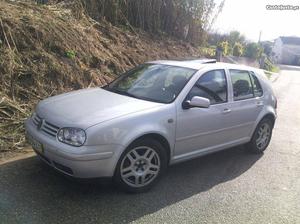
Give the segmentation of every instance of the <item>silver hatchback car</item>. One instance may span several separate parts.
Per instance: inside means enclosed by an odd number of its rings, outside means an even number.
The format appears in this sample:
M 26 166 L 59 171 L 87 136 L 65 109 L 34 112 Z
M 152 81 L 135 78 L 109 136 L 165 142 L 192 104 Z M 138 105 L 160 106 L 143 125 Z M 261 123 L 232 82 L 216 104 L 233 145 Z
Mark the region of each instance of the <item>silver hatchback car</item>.
M 189 61 L 156 61 L 143 64 L 125 73 L 111 83 L 101 88 L 92 88 L 75 91 L 56 96 L 43 100 L 37 105 L 36 110 L 26 122 L 26 135 L 28 140 L 37 154 L 42 160 L 62 173 L 78 178 L 110 177 L 127 191 L 140 192 L 147 190 L 155 184 L 168 165 L 173 164 L 238 145 L 245 144 L 247 149 L 255 153 L 262 153 L 269 144 L 276 117 L 276 108 L 277 102 L 269 82 L 261 71 L 250 67 L 221 63 L 217 63 L 213 60 L 191 60 Z

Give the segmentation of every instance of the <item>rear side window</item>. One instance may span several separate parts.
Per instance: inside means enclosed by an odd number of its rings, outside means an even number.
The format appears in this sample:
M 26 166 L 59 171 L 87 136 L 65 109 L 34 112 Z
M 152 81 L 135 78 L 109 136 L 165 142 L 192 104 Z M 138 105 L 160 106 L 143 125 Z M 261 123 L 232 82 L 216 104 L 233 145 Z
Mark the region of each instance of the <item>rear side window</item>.
M 263 91 L 260 83 L 258 79 L 254 73 L 252 72 L 250 72 L 251 76 L 249 77 L 251 77 L 251 81 L 253 86 L 254 96 L 257 97 L 261 97 L 263 95 Z
M 198 96 L 202 97 L 207 98 L 209 99 L 211 104 L 215 104 L 227 102 L 227 83 L 226 79 L 225 72 L 224 70 L 212 70 L 202 75 L 198 80 L 194 86 L 189 93 L 187 97 L 188 100 L 191 100 L 193 96 Z
M 250 74 L 248 71 L 238 70 L 230 70 L 230 75 L 233 87 L 233 96 L 235 101 L 238 100 L 242 100 L 250 98 L 253 98 L 254 96 L 252 84 L 250 76 Z

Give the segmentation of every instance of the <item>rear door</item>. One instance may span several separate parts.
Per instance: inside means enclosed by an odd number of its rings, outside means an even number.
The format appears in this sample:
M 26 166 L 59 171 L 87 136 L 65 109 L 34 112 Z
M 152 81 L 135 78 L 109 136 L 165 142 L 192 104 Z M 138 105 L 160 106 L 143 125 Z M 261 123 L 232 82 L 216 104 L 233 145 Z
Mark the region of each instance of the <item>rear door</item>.
M 238 140 L 238 139 L 247 141 L 251 137 L 250 135 L 256 120 L 263 108 L 263 102 L 262 98 L 263 96 L 263 92 L 260 84 L 255 74 L 251 71 L 243 70 L 229 69 L 229 76 L 231 84 L 232 92 L 232 101 L 227 105 L 231 112 L 230 115 L 232 125 L 231 130 L 232 135 L 233 139 Z

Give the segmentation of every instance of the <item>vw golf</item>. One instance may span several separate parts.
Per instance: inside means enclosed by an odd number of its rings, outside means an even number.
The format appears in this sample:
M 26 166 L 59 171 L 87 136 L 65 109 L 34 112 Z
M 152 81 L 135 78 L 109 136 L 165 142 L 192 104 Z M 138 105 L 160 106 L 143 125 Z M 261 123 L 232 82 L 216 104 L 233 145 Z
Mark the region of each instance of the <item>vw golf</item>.
M 269 82 L 261 71 L 250 67 L 223 63 L 218 63 L 213 60 L 205 59 L 201 60 L 177 61 L 159 61 L 149 62 L 136 67 L 122 75 L 112 82 L 104 87 L 84 89 L 50 97 L 40 102 L 31 116 L 25 123 L 27 138 L 37 155 L 45 162 L 57 170 L 67 175 L 80 178 L 107 177 L 112 177 L 117 184 L 127 191 L 134 192 L 140 192 L 145 191 L 152 187 L 169 165 L 181 162 L 210 153 L 243 144 L 252 152 L 261 153 L 266 149 L 270 141 L 276 117 L 276 110 L 277 102 Z

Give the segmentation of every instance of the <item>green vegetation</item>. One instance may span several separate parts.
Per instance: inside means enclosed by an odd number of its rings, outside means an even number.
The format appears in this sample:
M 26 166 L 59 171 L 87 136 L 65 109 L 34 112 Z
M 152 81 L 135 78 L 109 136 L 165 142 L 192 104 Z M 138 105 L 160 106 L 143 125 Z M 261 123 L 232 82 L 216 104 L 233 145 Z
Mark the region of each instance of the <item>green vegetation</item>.
M 264 65 L 263 69 L 264 69 L 271 72 L 275 72 L 275 73 L 279 72 L 279 67 L 278 67 L 271 62 L 271 60 L 270 60 L 266 57 L 264 61 Z
M 238 57 L 242 56 L 244 52 L 244 48 L 242 44 L 238 42 L 237 41 L 234 45 L 233 50 L 233 56 L 237 56 Z
M 219 49 L 223 50 L 223 55 L 226 55 L 243 56 L 255 59 L 256 59 L 260 58 L 265 49 L 258 44 L 259 43 L 250 42 L 246 41 L 245 37 L 238 31 L 232 31 L 228 34 L 219 34 L 215 33 L 210 35 L 208 39 L 208 44 L 212 45 L 216 45 L 220 48 Z M 267 47 L 266 45 L 266 50 L 271 50 Z
M 93 0 L 80 0 L 89 16 L 98 21 L 102 20 L 103 18 L 115 25 L 120 26 L 129 26 L 130 29 L 139 28 L 148 32 L 159 34 L 164 33 L 174 36 L 178 38 L 190 41 L 197 44 L 204 43 L 206 36 L 206 31 L 212 24 L 215 19 L 222 9 L 224 4 L 225 0 L 142 0 L 130 0 L 126 1 L 116 0 L 105 1 Z
M 214 46 L 210 46 L 212 47 L 199 47 L 199 54 L 204 57 L 209 58 L 215 58 L 216 51 L 216 47 Z
M 68 57 L 70 59 L 74 59 L 76 56 L 76 52 L 73 50 L 69 50 L 67 51 L 66 52 L 66 57 Z
M 208 44 L 211 45 L 217 45 L 221 51 L 222 49 L 223 51 L 223 55 L 243 56 L 245 44 L 246 44 L 244 35 L 240 34 L 240 32 L 236 31 L 232 31 L 228 34 L 222 34 L 214 33 L 209 35 L 208 40 Z
M 232 31 L 229 33 L 228 40 L 231 47 L 235 45 L 237 43 L 241 43 L 241 44 L 245 43 L 245 36 L 243 35 L 238 31 Z
M 263 50 L 259 44 L 257 43 L 251 42 L 253 43 L 249 43 L 246 45 L 245 52 L 245 56 L 251 58 L 256 59 L 260 58 L 263 52 Z
M 226 41 L 221 41 L 223 42 L 219 42 L 217 45 L 217 49 L 222 51 L 223 53 L 223 55 L 227 55 L 229 52 L 229 43 Z
M 250 58 L 259 61 L 263 58 L 265 58 L 264 61 L 263 69 L 273 72 L 278 72 L 279 68 L 270 60 L 272 49 L 272 43 L 267 41 L 260 43 L 250 42 L 245 39 L 244 35 L 237 31 L 232 31 L 228 34 L 223 34 L 213 33 L 209 35 L 208 40 L 208 45 L 217 46 L 219 50 L 223 51 L 223 55 L 232 55 L 237 57 L 241 57 L 241 56 Z M 300 65 L 300 59 L 299 62 Z

